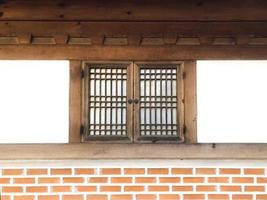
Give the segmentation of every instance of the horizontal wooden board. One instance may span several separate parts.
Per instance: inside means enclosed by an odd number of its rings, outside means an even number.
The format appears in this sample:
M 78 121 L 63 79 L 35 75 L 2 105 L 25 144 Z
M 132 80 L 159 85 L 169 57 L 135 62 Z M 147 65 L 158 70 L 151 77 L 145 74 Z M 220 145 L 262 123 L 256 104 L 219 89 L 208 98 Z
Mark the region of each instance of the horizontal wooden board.
M 164 37 L 165 42 L 170 40 L 175 42 L 177 37 L 183 37 L 202 36 L 206 39 L 212 36 L 222 37 L 227 36 L 260 36 L 258 37 L 267 36 L 267 22 L 130 22 L 82 22 L 38 21 L 0 21 L 0 36 L 17 36 L 29 38 L 29 34 L 35 37 L 49 37 L 54 36 L 61 37 L 64 41 L 66 36 L 77 37 L 121 37 L 128 36 L 134 39 L 136 36 L 149 37 Z
M 209 46 L 205 45 L 193 46 L 116 46 L 107 46 L 63 45 L 37 45 L 0 45 L 0 59 L 6 60 L 11 59 L 41 60 L 39 59 L 56 60 L 74 59 L 83 60 L 109 60 L 113 61 L 117 60 L 122 61 L 143 61 L 176 60 L 212 59 L 267 59 L 267 46 Z
M 267 1 L 263 0 L 245 0 L 226 1 L 204 0 L 149 0 L 132 1 L 120 0 L 116 1 L 98 0 L 87 1 L 81 0 L 37 0 L 33 1 L 23 0 L 14 0 L 10 1 L 0 1 L 0 19 L 5 20 L 74 20 L 119 21 L 242 21 L 246 20 L 253 21 L 258 21 L 267 20 L 266 10 L 267 6 Z
M 40 144 L 29 145 L 26 144 L 22 145 L 0 145 L 0 160 L 12 160 L 35 159 L 41 160 L 44 159 L 98 159 L 267 159 L 267 144 L 194 144 L 190 145 L 178 144 L 104 144 Z

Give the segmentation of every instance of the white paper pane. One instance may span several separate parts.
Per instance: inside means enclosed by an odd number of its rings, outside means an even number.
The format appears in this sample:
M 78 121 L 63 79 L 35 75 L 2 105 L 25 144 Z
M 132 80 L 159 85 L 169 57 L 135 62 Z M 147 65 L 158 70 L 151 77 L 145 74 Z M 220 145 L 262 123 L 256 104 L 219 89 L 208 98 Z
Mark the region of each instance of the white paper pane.
M 0 143 L 67 143 L 69 139 L 68 136 L 69 132 L 68 128 L 69 124 L 69 61 L 0 61 Z
M 197 86 L 198 108 L 198 142 L 203 143 L 267 143 L 267 61 L 197 61 Z

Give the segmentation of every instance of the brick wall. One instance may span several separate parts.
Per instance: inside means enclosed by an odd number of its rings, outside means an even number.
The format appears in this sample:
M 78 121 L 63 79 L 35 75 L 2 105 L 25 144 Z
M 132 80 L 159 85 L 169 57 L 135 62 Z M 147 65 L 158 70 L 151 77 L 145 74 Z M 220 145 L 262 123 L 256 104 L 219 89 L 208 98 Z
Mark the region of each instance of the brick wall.
M 147 165 L 147 161 L 133 161 L 129 166 L 126 161 L 114 163 L 111 166 L 109 163 L 81 164 L 76 165 L 74 160 L 71 165 L 62 163 L 59 165 L 50 163 L 50 164 L 31 165 L 20 163 L 6 165 L 2 163 L 0 170 L 1 200 L 172 200 L 183 199 L 187 200 L 191 199 L 238 200 L 267 199 L 267 167 L 262 166 L 254 166 L 248 163 L 247 166 L 243 163 L 241 167 L 237 165 L 233 166 L 228 164 L 204 165 L 195 161 L 194 165 L 190 164 L 170 164 L 155 160 L 151 161 Z

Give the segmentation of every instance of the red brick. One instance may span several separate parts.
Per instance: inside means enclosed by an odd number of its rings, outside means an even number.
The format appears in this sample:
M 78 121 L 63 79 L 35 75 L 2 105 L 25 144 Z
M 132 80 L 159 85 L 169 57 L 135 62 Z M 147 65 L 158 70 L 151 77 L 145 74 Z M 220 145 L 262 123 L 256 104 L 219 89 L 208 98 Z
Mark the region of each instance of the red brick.
M 184 195 L 184 200 L 205 200 L 205 195 L 203 194 L 184 194 L 183 197 Z
M 75 174 L 78 175 L 90 175 L 95 174 L 95 169 L 91 168 L 76 168 L 75 170 Z
M 96 192 L 97 191 L 97 187 L 95 186 L 77 186 L 76 188 L 78 192 Z
M 165 192 L 169 191 L 169 186 L 155 185 L 151 186 L 148 186 L 148 191 L 151 192 Z
M 264 175 L 265 174 L 265 170 L 262 168 L 246 168 L 248 169 L 244 169 L 244 174 L 247 175 Z
M 180 198 L 181 197 L 177 194 L 160 194 L 159 196 L 159 200 L 179 200 Z
M 63 180 L 64 183 L 84 183 L 84 178 L 80 177 L 64 177 Z
M 178 177 L 160 177 L 159 179 L 160 183 L 179 183 L 180 182 L 180 178 Z
M 182 186 L 173 186 L 172 189 L 174 191 L 193 191 L 193 186 L 189 185 L 191 186 L 180 185 Z
M 18 186 L 6 186 L 2 187 L 2 192 L 5 193 L 19 193 L 23 192 L 23 188 Z
M 183 180 L 184 183 L 203 183 L 204 182 L 204 178 L 202 177 L 184 177 Z
M 101 192 L 121 192 L 121 186 L 117 186 L 109 185 L 107 186 L 101 186 L 100 189 Z
M 10 178 L 0 178 L 0 184 L 6 184 L 10 183 Z
M 27 175 L 47 175 L 48 173 L 48 169 L 44 169 L 41 168 L 37 169 L 28 169 L 27 171 Z
M 208 182 L 211 183 L 229 183 L 229 178 L 227 177 L 208 177 Z
M 229 200 L 229 195 L 225 194 L 208 194 L 208 200 Z
M 210 185 L 200 185 L 196 186 L 196 191 L 199 192 L 215 192 L 216 190 L 216 186 Z
M 232 200 L 253 200 L 253 195 L 249 195 L 239 194 L 235 194 L 233 195 L 232 196 Z
M 106 175 L 120 175 L 121 173 L 121 169 L 119 168 L 102 168 L 101 170 L 101 174 Z
M 238 168 L 221 168 L 220 170 L 220 174 L 240 174 L 241 172 L 242 171 Z
M 59 183 L 60 181 L 60 179 L 58 178 L 47 177 L 43 177 L 38 179 L 38 183 L 49 183 L 47 184 L 52 183 Z
M 40 195 L 42 196 L 38 196 L 38 200 L 59 200 L 59 196 L 57 195 Z
M 136 177 L 135 180 L 136 183 L 155 183 L 156 182 L 156 178 L 154 177 Z
M 3 169 L 2 171 L 2 175 L 6 176 L 9 175 L 9 176 L 16 175 L 23 175 L 23 169 Z
M 33 178 L 15 178 L 14 181 L 15 184 L 31 184 L 35 183 L 35 179 Z
M 241 186 L 232 185 L 228 185 L 226 186 L 220 186 L 220 190 L 226 192 L 241 192 Z
M 149 168 L 148 170 L 148 174 L 168 174 L 169 173 L 169 169 L 167 168 Z
M 89 183 L 107 183 L 108 179 L 107 177 L 90 177 L 88 180 Z
M 137 194 L 136 196 L 136 200 L 156 200 L 157 199 L 156 195 L 152 194 Z
M 267 194 L 259 194 L 257 195 L 256 196 L 256 200 L 267 200 Z
M 193 169 L 191 168 L 173 168 L 172 170 L 171 168 L 171 173 L 174 174 L 183 174 L 188 175 L 193 173 Z
M 14 200 L 34 200 L 34 196 L 30 195 L 25 195 L 21 196 L 14 196 Z
M 107 195 L 104 195 L 96 194 L 94 195 L 87 195 L 87 200 L 107 200 L 108 199 Z
M 132 200 L 133 199 L 132 195 L 122 194 L 120 195 L 111 195 L 111 200 Z
M 233 183 L 253 183 L 254 181 L 255 180 L 251 177 L 233 177 L 232 180 Z
M 114 183 L 132 183 L 132 178 L 130 177 L 113 177 L 112 179 L 111 177 L 111 182 Z
M 125 186 L 124 189 L 125 192 L 143 192 L 145 188 L 143 187 L 145 186 L 139 186 L 135 185 L 133 186 Z
M 63 195 L 62 198 L 62 200 L 83 200 L 83 195 Z
M 51 175 L 71 175 L 72 174 L 72 170 L 68 168 L 57 168 L 55 169 L 51 169 Z
M 197 168 L 196 170 L 196 174 L 199 174 L 212 175 L 216 174 L 216 169 L 214 168 Z
M 30 186 L 26 187 L 26 192 L 33 193 L 41 193 L 49 191 L 48 190 L 47 186 Z
M 146 174 L 145 173 L 145 169 L 143 168 L 125 168 L 124 170 L 124 174 L 129 175 Z
M 245 186 L 245 190 L 244 188 L 245 192 L 264 192 L 265 191 L 265 187 L 263 186 Z
M 71 192 L 71 186 L 52 186 L 52 192 Z

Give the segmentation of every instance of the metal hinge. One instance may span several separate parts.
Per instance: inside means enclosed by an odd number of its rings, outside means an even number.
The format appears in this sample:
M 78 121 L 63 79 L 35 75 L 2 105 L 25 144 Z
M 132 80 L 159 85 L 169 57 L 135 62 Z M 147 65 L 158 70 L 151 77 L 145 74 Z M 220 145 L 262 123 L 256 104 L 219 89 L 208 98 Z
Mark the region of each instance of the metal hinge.
M 81 125 L 80 128 L 80 135 L 83 135 L 85 130 L 85 129 L 84 125 Z
M 183 129 L 183 133 L 184 135 L 187 131 L 187 128 L 184 124 Z
M 81 70 L 81 78 L 82 80 L 85 76 L 85 71 L 83 70 Z
M 186 72 L 183 72 L 182 74 L 182 78 L 185 79 L 186 79 Z

